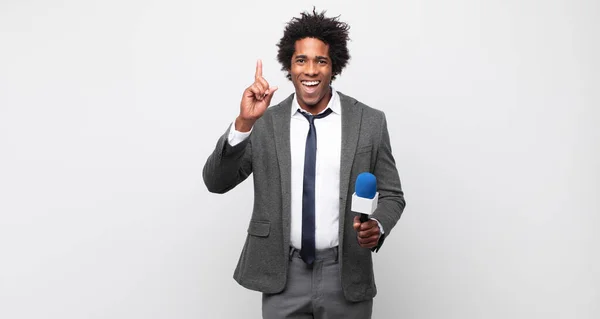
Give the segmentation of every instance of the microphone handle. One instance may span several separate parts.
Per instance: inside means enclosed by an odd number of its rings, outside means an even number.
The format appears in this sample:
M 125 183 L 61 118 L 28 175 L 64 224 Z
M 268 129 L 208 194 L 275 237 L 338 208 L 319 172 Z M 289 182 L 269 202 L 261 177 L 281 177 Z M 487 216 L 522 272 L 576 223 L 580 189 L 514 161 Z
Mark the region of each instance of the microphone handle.
M 360 222 L 363 223 L 369 220 L 369 215 L 361 213 L 360 216 Z

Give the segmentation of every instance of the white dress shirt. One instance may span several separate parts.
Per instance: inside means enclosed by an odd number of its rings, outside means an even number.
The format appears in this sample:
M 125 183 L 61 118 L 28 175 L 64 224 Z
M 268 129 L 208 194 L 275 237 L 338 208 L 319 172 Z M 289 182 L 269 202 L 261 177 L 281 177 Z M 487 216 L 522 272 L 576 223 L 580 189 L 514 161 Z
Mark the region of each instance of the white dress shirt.
M 325 110 L 329 108 L 334 112 L 323 118 L 314 120 L 317 144 L 315 178 L 315 249 L 320 250 L 337 246 L 339 241 L 338 235 L 339 227 L 339 194 L 341 151 L 341 106 L 339 97 L 336 91 L 331 87 L 332 96 Z M 291 168 L 291 246 L 300 249 L 302 240 L 302 205 L 305 149 L 307 136 L 309 129 L 309 122 L 300 112 L 308 113 L 301 109 L 295 97 L 292 103 L 292 108 L 290 128 Z
M 339 240 L 339 203 L 341 148 L 341 120 L 342 112 L 339 95 L 331 86 L 332 96 L 325 110 L 329 108 L 334 112 L 323 118 L 314 120 L 317 139 L 316 166 L 315 175 L 315 245 L 317 250 L 338 246 Z M 291 221 L 290 234 L 291 244 L 294 248 L 301 249 L 302 235 L 302 203 L 305 147 L 309 128 L 309 122 L 300 112 L 308 113 L 301 109 L 294 95 L 291 109 L 290 136 L 291 166 Z M 228 138 L 229 145 L 233 146 L 245 140 L 250 135 L 252 130 L 244 133 L 235 130 L 235 126 L 233 123 Z

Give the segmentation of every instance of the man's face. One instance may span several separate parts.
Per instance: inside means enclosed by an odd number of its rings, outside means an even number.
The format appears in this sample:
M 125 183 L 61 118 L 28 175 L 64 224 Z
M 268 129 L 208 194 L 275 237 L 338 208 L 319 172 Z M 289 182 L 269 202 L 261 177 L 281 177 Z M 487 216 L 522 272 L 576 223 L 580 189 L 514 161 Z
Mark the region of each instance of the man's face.
M 329 56 L 329 46 L 322 41 L 314 38 L 305 38 L 295 42 L 295 51 L 292 57 L 290 73 L 292 81 L 294 85 L 298 102 L 301 107 L 308 109 L 324 109 L 329 101 L 329 87 L 332 76 L 332 69 L 331 60 Z

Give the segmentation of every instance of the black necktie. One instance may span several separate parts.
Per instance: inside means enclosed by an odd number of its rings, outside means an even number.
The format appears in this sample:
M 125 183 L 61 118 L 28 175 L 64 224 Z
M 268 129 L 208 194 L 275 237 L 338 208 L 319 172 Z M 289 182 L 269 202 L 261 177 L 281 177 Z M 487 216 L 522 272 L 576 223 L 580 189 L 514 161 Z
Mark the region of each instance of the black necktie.
M 328 108 L 324 112 L 315 116 L 300 112 L 309 122 L 309 130 L 306 141 L 305 153 L 303 187 L 302 210 L 302 245 L 300 255 L 304 262 L 311 266 L 315 259 L 315 182 L 316 160 L 317 141 L 316 130 L 314 124 L 315 119 L 323 118 L 332 113 L 332 109 Z

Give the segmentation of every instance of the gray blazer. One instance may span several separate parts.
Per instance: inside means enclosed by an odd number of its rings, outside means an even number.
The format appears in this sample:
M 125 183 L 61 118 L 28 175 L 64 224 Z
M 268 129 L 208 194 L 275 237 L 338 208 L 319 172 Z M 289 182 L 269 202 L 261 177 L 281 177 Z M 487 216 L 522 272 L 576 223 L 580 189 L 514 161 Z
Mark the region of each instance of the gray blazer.
M 265 113 L 255 124 L 249 138 L 232 148 L 227 141 L 230 128 L 220 138 L 213 153 L 209 156 L 203 170 L 204 182 L 211 193 L 226 193 L 254 173 L 254 204 L 246 240 L 233 277 L 243 287 L 267 293 L 277 293 L 282 291 L 286 285 L 290 243 L 291 185 L 290 125 L 293 94 L 280 103 L 267 109 Z M 387 237 L 401 216 L 405 203 L 400 181 L 393 157 L 384 113 L 369 107 L 339 92 L 342 110 L 342 139 L 340 175 L 339 255 L 342 288 L 347 301 L 361 301 L 373 298 L 377 294 L 372 265 L 372 251 L 359 246 L 352 220 L 356 214 L 351 211 L 351 200 L 357 175 L 363 172 L 371 172 L 376 176 L 379 195 L 378 209 L 371 215 L 380 222 Z M 383 244 L 383 237 L 378 244 Z

